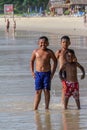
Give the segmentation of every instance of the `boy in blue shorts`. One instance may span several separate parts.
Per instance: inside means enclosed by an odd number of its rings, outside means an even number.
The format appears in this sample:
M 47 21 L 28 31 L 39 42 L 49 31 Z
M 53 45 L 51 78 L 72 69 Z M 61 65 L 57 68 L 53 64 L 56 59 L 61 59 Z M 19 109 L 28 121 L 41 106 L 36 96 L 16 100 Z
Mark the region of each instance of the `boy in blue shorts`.
M 39 38 L 38 42 L 39 48 L 35 49 L 32 54 L 30 62 L 30 66 L 33 78 L 35 79 L 35 90 L 36 90 L 34 102 L 34 110 L 37 110 L 41 99 L 42 90 L 44 91 L 45 99 L 45 109 L 49 109 L 49 105 L 50 99 L 51 79 L 52 79 L 54 74 L 56 70 L 57 65 L 57 61 L 55 55 L 53 51 L 47 48 L 49 44 L 48 38 L 45 36 L 43 36 Z M 34 63 L 36 66 L 36 70 L 34 73 Z M 51 59 L 53 61 L 53 65 L 51 61 Z

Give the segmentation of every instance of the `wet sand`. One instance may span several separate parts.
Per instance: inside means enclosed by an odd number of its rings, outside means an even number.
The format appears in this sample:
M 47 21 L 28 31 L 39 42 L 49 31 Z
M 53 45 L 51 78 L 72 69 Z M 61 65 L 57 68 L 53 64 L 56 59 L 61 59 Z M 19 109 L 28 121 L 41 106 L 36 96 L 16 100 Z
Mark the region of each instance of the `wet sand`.
M 53 30 L 51 30 L 50 32 L 44 29 L 40 28 L 39 30 L 37 26 L 36 27 L 36 28 L 30 30 L 26 29 L 26 27 L 21 28 L 21 27 L 17 27 L 15 34 L 13 33 L 12 28 L 11 28 L 9 33 L 6 33 L 4 29 L 4 24 L 0 33 L 0 129 L 3 130 L 32 130 L 65 130 L 81 130 L 79 129 L 86 130 L 87 128 L 87 111 L 86 113 L 87 105 L 87 86 L 86 88 L 87 80 L 86 82 L 87 76 L 87 37 L 84 35 L 79 34 L 77 35 L 72 33 L 73 28 L 69 30 L 71 30 L 69 34 L 69 35 L 71 39 L 71 46 L 75 51 L 78 58 L 78 60 L 84 67 L 86 71 L 86 77 L 84 80 L 80 80 L 81 71 L 78 71 L 78 75 L 80 84 L 80 94 L 81 106 L 81 110 L 77 110 L 77 108 L 73 98 L 70 99 L 68 110 L 64 111 L 61 105 L 61 83 L 58 77 L 58 72 L 56 71 L 54 78 L 52 81 L 51 100 L 50 105 L 50 109 L 49 111 L 45 111 L 44 106 L 44 97 L 42 94 L 42 99 L 38 111 L 33 111 L 33 107 L 34 87 L 34 81 L 31 75 L 31 73 L 29 67 L 29 62 L 32 51 L 34 49 L 37 47 L 37 41 L 39 37 L 40 36 L 45 35 L 49 38 L 50 44 L 49 48 L 53 49 L 54 52 L 58 49 L 60 48 L 60 40 L 61 36 L 68 33 L 64 33 L 64 29 L 62 30 L 62 24 L 60 30 L 61 30 L 60 34 L 59 32 L 53 32 Z M 20 26 L 24 23 L 20 22 Z M 49 25 L 49 29 L 50 31 L 50 26 Z M 43 21 L 44 23 L 44 18 Z M 66 32 L 66 28 L 65 31 Z

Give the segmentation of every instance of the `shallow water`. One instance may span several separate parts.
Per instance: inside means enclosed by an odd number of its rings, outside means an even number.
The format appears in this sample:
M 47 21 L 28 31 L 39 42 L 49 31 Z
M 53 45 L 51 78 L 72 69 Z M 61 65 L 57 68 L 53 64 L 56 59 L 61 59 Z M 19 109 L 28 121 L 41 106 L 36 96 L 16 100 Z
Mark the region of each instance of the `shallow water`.
M 14 35 L 14 33 L 13 32 L 5 33 L 4 31 L 0 31 L 0 129 L 3 130 L 32 130 L 64 130 L 87 130 L 87 111 L 86 113 L 87 105 L 87 89 L 86 85 L 87 81 L 86 82 L 87 76 L 84 80 L 80 80 L 80 77 L 81 73 L 78 69 L 78 75 L 80 86 L 80 90 L 81 110 L 77 110 L 76 105 L 72 97 L 69 102 L 69 109 L 66 111 L 64 111 L 61 105 L 61 83 L 58 77 L 58 72 L 56 71 L 55 75 L 52 81 L 51 100 L 50 106 L 50 110 L 49 111 L 45 111 L 44 106 L 44 97 L 42 93 L 42 99 L 39 108 L 39 110 L 35 112 L 34 113 L 33 108 L 34 86 L 34 81 L 31 75 L 31 73 L 29 67 L 29 62 L 31 54 L 34 49 L 38 47 L 37 45 L 37 41 L 40 36 L 44 35 L 48 37 L 50 42 L 50 44 L 49 48 L 53 49 L 54 52 L 58 49 L 60 48 L 60 39 L 62 35 L 58 34 L 58 35 L 50 33 L 22 31 L 17 30 Z M 71 46 L 75 51 L 78 58 L 78 60 L 84 67 L 87 75 L 87 37 L 75 36 L 71 36 L 70 34 L 71 42 Z

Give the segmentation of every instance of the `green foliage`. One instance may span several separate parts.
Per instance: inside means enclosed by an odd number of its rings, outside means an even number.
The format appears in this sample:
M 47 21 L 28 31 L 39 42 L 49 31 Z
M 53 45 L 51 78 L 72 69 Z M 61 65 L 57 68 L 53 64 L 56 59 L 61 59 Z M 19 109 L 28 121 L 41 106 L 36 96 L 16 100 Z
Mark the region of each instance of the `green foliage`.
M 28 8 L 31 7 L 32 7 L 34 10 L 36 6 L 38 8 L 43 7 L 43 10 L 46 10 L 49 0 L 0 0 L 0 13 L 4 13 L 4 4 L 13 4 L 14 6 L 14 13 L 23 13 L 27 12 Z
M 69 9 L 68 11 L 67 9 L 64 13 L 64 15 L 69 15 L 70 13 Z

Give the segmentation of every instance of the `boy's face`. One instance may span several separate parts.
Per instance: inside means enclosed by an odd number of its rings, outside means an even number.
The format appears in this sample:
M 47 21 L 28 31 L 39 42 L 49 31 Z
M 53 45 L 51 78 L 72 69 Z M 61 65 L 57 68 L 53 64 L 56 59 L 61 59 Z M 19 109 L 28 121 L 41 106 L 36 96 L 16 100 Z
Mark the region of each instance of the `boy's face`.
M 67 49 L 70 44 L 70 41 L 66 39 L 62 39 L 61 42 L 62 48 Z
M 49 44 L 45 39 L 39 39 L 39 42 L 38 43 L 40 48 L 44 50 L 45 49 L 46 49 Z
M 64 56 L 66 56 L 66 60 L 69 62 L 73 62 L 73 54 L 72 53 L 68 53 Z

